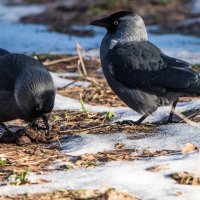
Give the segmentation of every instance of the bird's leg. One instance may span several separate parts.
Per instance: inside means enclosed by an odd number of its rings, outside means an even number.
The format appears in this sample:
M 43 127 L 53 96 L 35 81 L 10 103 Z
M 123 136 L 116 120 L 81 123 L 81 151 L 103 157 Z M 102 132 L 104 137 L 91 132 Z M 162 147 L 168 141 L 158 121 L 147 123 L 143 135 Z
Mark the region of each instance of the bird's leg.
M 139 125 L 143 122 L 141 121 L 145 121 L 143 120 L 146 119 L 149 115 L 150 114 L 146 114 L 144 115 L 136 121 L 128 120 L 124 120 L 120 122 L 115 122 L 118 124 L 123 125 L 127 125 L 125 124 L 130 125 Z
M 50 128 L 48 120 L 49 122 L 49 116 L 44 114 L 44 115 L 41 116 L 45 126 L 48 134 L 50 133 Z
M 168 120 L 164 123 L 168 124 L 166 123 L 171 123 L 174 121 L 172 121 L 175 109 L 176 105 L 177 105 L 178 99 L 174 101 L 172 105 L 172 106 Z
M 29 127 L 35 130 L 39 130 L 40 128 L 39 124 L 38 124 L 37 120 L 35 120 L 29 123 Z
M 12 134 L 12 131 L 2 122 L 0 122 L 0 126 L 2 126 L 8 134 Z

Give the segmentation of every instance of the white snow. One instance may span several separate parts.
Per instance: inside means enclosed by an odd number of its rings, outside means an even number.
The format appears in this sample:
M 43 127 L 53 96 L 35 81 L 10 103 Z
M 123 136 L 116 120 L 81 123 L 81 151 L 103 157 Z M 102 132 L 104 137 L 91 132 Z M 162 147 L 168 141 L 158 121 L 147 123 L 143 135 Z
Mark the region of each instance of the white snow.
M 170 56 L 178 58 L 194 64 L 196 63 L 200 63 L 200 38 L 177 34 L 163 34 L 159 35 L 153 34 L 148 34 L 149 36 L 149 40 L 156 45 L 165 53 Z
M 137 120 L 138 118 L 142 116 L 131 109 L 127 107 L 116 107 L 96 106 L 88 105 L 87 103 L 83 103 L 87 111 L 94 112 L 105 112 L 110 111 L 114 113 L 115 114 L 114 121 L 131 120 Z M 79 100 L 74 99 L 67 97 L 62 96 L 58 94 L 57 93 L 55 103 L 54 110 L 62 110 L 66 109 L 73 110 L 73 109 L 77 110 L 81 110 L 81 105 L 79 101 Z M 163 107 L 159 107 L 158 110 L 148 117 L 144 122 L 153 122 L 163 120 L 163 119 L 168 117 L 170 112 L 171 106 L 165 106 Z M 200 107 L 200 100 L 192 100 L 194 101 L 186 102 L 181 102 L 177 104 L 176 110 L 180 112 L 183 112 L 189 110 L 194 110 Z
M 187 124 L 173 124 L 171 125 L 165 125 L 161 126 L 154 131 L 156 132 L 150 133 L 135 132 L 130 134 L 124 133 L 114 133 L 93 135 L 81 134 L 66 136 L 61 140 L 62 148 L 61 146 L 61 151 L 68 154 L 68 155 L 77 156 L 87 153 L 95 153 L 100 152 L 106 150 L 110 150 L 114 149 L 114 145 L 118 143 L 122 143 L 126 145 L 126 148 L 130 149 L 147 149 L 151 151 L 155 151 L 164 149 L 171 150 L 177 150 L 177 151 L 181 150 L 186 143 L 191 143 L 195 145 L 200 149 L 200 139 L 199 137 L 200 133 L 200 129 Z
M 150 158 L 135 160 L 128 162 L 124 161 L 116 162 L 111 162 L 93 169 L 84 169 L 78 168 L 73 170 L 63 171 L 43 172 L 43 175 L 36 175 L 32 173 L 29 177 L 31 181 L 36 182 L 41 179 L 49 180 L 49 183 L 17 186 L 1 186 L 0 195 L 27 193 L 49 192 L 56 189 L 97 189 L 101 187 L 113 187 L 121 191 L 128 192 L 144 200 L 157 199 L 170 199 L 175 200 L 180 198 L 177 194 L 181 192 L 182 193 L 181 198 L 186 200 L 188 199 L 195 200 L 199 199 L 200 191 L 199 186 L 192 186 L 178 185 L 175 181 L 168 177 L 170 173 L 186 171 L 193 173 L 197 176 L 200 176 L 200 170 L 199 166 L 200 162 L 199 157 L 199 153 L 194 152 L 189 154 L 179 155 L 163 156 L 155 158 Z M 159 127 L 154 133 L 131 133 L 127 134 L 121 133 L 115 133 L 96 135 L 79 134 L 70 136 L 65 136 L 61 141 L 62 146 L 61 150 L 62 152 L 72 156 L 76 156 L 88 153 L 95 153 L 113 149 L 116 143 L 123 143 L 127 149 L 146 149 L 152 151 L 167 149 L 168 150 L 181 150 L 185 143 L 192 143 L 199 147 L 200 147 L 200 140 L 199 138 L 200 130 L 187 124 L 174 124 Z M 161 170 L 157 172 L 150 172 L 145 169 L 157 166 L 161 166 Z M 54 163 L 54 166 L 59 166 L 64 163 L 61 161 L 57 161 L 58 163 Z M 137 136 L 138 138 L 134 140 L 134 136 Z M 138 136 L 147 136 L 139 138 Z
M 73 170 L 61 171 L 44 172 L 40 176 L 33 173 L 29 174 L 29 179 L 33 181 L 43 179 L 49 180 L 49 183 L 15 186 L 8 185 L 0 187 L 0 195 L 7 195 L 25 193 L 51 192 L 56 189 L 98 189 L 101 187 L 113 187 L 122 191 L 129 192 L 135 196 L 145 200 L 149 200 L 153 199 L 158 200 L 176 200 L 180 199 L 187 200 L 199 200 L 200 190 L 200 186 L 191 186 L 179 185 L 175 181 L 168 177 L 169 173 L 187 171 L 200 176 L 200 168 L 199 153 L 194 152 L 186 155 L 175 155 L 129 161 L 110 162 L 98 167 L 88 169 L 78 168 Z M 5 6 L 1 0 L 0 5 L 0 27 L 3 27 L 0 32 L 0 47 L 8 50 L 12 52 L 25 52 L 29 54 L 34 52 L 41 53 L 75 53 L 75 43 L 78 41 L 84 49 L 98 48 L 102 38 L 105 33 L 104 29 L 96 29 L 97 35 L 93 37 L 78 37 L 61 34 L 53 32 L 49 32 L 47 26 L 27 24 L 22 24 L 18 22 L 19 18 L 28 14 L 42 12 L 45 7 L 36 5 L 32 6 Z M 78 156 L 87 153 L 95 153 L 114 149 L 115 143 L 123 143 L 128 148 L 141 150 L 146 149 L 150 151 L 163 150 L 163 149 L 180 151 L 185 143 L 193 143 L 200 149 L 200 129 L 187 124 L 173 124 L 160 126 L 152 133 L 115 133 L 91 135 L 83 134 L 67 135 L 61 139 L 61 152 L 71 156 Z M 191 63 L 200 63 L 200 39 L 198 38 L 176 34 L 168 34 L 158 35 L 150 33 L 148 38 L 165 52 L 170 55 L 187 61 Z M 93 106 L 85 104 L 86 110 L 94 112 L 101 112 L 110 111 L 114 112 L 115 116 L 112 122 L 125 119 L 136 120 L 141 116 L 127 107 L 113 108 L 102 106 Z M 59 110 L 68 109 L 81 110 L 81 106 L 80 101 L 66 97 L 57 94 L 54 110 Z M 51 72 L 56 88 L 60 88 L 64 87 L 73 81 L 69 77 L 70 74 L 62 73 L 55 73 Z M 153 115 L 147 118 L 146 122 L 152 122 L 164 119 L 169 116 L 170 106 L 159 108 Z M 200 107 L 200 100 L 183 103 L 178 103 L 177 110 L 184 111 L 192 109 L 196 109 Z M 158 165 L 165 166 L 162 171 L 154 172 L 145 170 Z M 99 55 L 98 49 L 94 51 L 85 52 L 85 56 L 94 56 Z M 80 85 L 87 87 L 89 82 L 77 81 L 74 85 Z M 62 161 L 58 160 L 49 167 L 55 167 L 64 164 Z M 88 29 L 88 26 L 80 27 L 78 25 L 75 29 L 82 28 Z M 197 0 L 195 6 L 199 8 L 199 1 Z
M 0 21 L 15 22 L 19 21 L 20 18 L 31 14 L 38 14 L 42 12 L 46 9 L 46 6 L 40 4 L 30 5 L 8 5 L 5 0 L 1 0 L 0 5 Z
M 197 24 L 197 26 L 200 22 L 200 17 L 196 17 L 198 18 L 189 18 L 180 22 L 176 25 L 177 27 L 180 26 L 184 25 Z
M 71 76 L 74 75 L 78 75 L 74 73 L 73 74 L 71 73 L 59 73 L 50 72 L 51 75 L 54 81 L 55 87 L 58 88 L 62 88 L 70 84 L 71 85 L 68 87 L 74 86 L 78 86 L 87 87 L 89 86 L 89 82 L 85 81 L 78 81 L 74 82 L 74 80 L 71 80 L 66 77 L 70 77 L 70 75 L 71 74 Z
M 200 1 L 198 0 L 192 0 L 190 3 L 191 11 L 195 14 L 200 14 Z
M 196 152 L 189 155 L 185 155 L 162 157 L 144 160 L 125 162 L 111 162 L 99 167 L 91 169 L 80 169 L 58 172 L 52 172 L 41 175 L 31 175 L 29 180 L 45 179 L 51 181 L 50 183 L 44 184 L 16 186 L 1 186 L 0 195 L 30 192 L 34 193 L 51 191 L 57 189 L 95 189 L 106 186 L 113 187 L 119 190 L 131 193 L 135 196 L 145 200 L 156 199 L 161 200 L 165 199 L 176 200 L 180 198 L 184 200 L 188 199 L 193 200 L 199 200 L 200 190 L 198 186 L 188 186 L 175 184 L 175 181 L 167 177 L 170 173 L 185 171 L 194 172 L 192 173 L 199 172 L 199 156 Z M 145 169 L 156 166 L 159 164 L 166 168 L 158 172 L 150 172 Z M 181 193 L 181 196 L 177 195 Z

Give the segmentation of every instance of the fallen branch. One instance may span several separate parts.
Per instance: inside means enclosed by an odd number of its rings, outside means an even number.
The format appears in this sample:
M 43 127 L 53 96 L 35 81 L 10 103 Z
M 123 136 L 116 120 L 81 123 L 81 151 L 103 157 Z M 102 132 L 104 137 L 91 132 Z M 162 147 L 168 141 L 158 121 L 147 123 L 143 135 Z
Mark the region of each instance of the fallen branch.
M 83 73 L 86 77 L 87 75 L 87 73 L 85 65 L 83 61 L 83 59 L 80 51 L 81 49 L 80 45 L 78 42 L 76 45 L 78 57 L 79 57 L 81 68 L 82 66 Z
M 199 128 L 200 128 L 200 124 L 197 123 L 192 121 L 186 117 L 181 113 L 175 110 L 174 113 L 180 118 L 184 121 L 192 126 Z

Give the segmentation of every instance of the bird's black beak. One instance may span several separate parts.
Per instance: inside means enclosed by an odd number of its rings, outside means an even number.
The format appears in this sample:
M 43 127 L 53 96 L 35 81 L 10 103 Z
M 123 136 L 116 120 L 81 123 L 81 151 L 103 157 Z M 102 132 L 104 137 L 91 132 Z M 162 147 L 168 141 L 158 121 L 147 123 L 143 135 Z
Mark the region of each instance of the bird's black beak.
M 108 28 L 109 26 L 109 21 L 108 17 L 104 17 L 106 18 L 99 19 L 91 22 L 90 25 L 98 26 Z
M 48 133 L 49 133 L 50 129 L 49 122 L 48 123 L 49 119 L 49 116 L 44 114 L 41 116 L 41 117 L 43 121 Z

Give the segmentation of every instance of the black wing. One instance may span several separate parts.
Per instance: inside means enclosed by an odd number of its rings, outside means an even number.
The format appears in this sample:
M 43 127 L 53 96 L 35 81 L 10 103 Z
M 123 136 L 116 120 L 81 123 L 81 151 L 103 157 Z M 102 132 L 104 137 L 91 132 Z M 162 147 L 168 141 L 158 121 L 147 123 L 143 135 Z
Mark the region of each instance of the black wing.
M 195 82 L 198 78 L 198 73 L 192 70 L 190 65 L 188 63 L 181 60 L 169 57 L 163 54 L 160 49 L 155 46 L 149 42 L 130 42 L 128 43 L 120 43 L 116 45 L 113 49 L 109 50 L 108 54 L 108 58 L 111 63 L 110 67 L 113 68 L 109 70 L 111 70 L 115 77 L 117 79 L 130 87 L 138 87 L 145 90 L 152 92 L 156 92 L 165 93 L 167 89 L 170 90 L 183 89 L 188 88 L 190 84 Z

